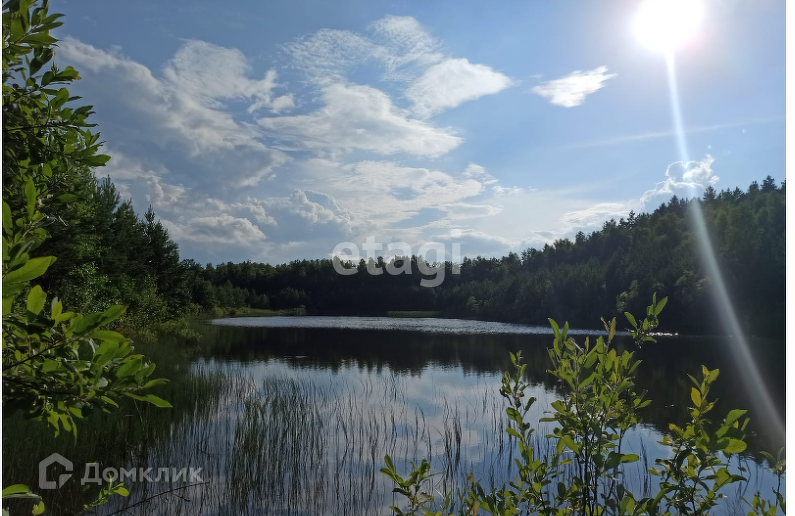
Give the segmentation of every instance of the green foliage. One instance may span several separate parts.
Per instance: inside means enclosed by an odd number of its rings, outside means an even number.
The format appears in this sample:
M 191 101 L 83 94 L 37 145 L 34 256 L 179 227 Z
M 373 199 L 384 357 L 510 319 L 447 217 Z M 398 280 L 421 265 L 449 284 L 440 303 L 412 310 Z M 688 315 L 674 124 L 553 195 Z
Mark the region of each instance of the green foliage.
M 122 317 L 126 309 L 120 305 L 112 305 L 101 311 L 84 314 L 65 310 L 62 302 L 46 293 L 39 283 L 57 259 L 52 256 L 31 256 L 50 236 L 47 230 L 59 209 L 79 198 L 68 190 L 86 169 L 104 164 L 110 157 L 99 154 L 99 134 L 91 132 L 87 117 L 92 113 L 91 106 L 71 107 L 74 99 L 63 85 L 80 78 L 71 66 L 61 71 L 54 64 L 43 74 L 35 75 L 52 60 L 55 40 L 48 32 L 60 25 L 60 15 L 49 15 L 46 2 L 28 0 L 10 0 L 3 5 L 3 226 L 2 251 L 3 292 L 2 363 L 3 407 L 5 416 L 21 411 L 26 417 L 49 423 L 57 436 L 62 429 L 77 435 L 77 421 L 93 409 L 107 410 L 118 406 L 119 397 L 126 396 L 162 407 L 169 407 L 168 402 L 143 390 L 166 382 L 162 379 L 150 379 L 156 366 L 134 352 L 129 339 L 106 327 Z M 16 485 L 3 490 L 3 498 L 37 498 L 26 486 Z M 127 494 L 121 485 L 109 485 L 100 502 L 110 494 Z M 43 506 L 40 501 L 33 508 L 34 515 L 43 512 Z
M 189 297 L 176 245 L 151 209 L 140 220 L 129 201 L 123 203 L 109 179 L 96 182 L 94 168 L 105 164 L 111 157 L 98 153 L 101 143 L 88 118 L 93 112 L 91 106 L 72 107 L 72 103 L 80 98 L 71 96 L 65 86 L 81 77 L 71 66 L 61 71 L 53 64 L 44 74 L 36 75 L 53 57 L 55 41 L 48 31 L 61 25 L 60 15 L 49 15 L 45 3 L 38 7 L 38 2 L 13 0 L 5 3 L 3 17 L 3 198 L 12 214 L 24 212 L 31 225 L 24 229 L 37 235 L 32 248 L 39 247 L 41 256 L 59 256 L 59 261 L 47 264 L 42 257 L 30 265 L 49 269 L 48 274 L 35 276 L 44 289 L 79 311 L 103 310 L 113 304 L 126 304 L 131 308 L 119 323 L 126 327 L 144 328 L 148 323 L 165 321 L 185 314 Z
M 57 208 L 52 215 L 65 223 L 56 223 L 49 227 L 52 237 L 42 245 L 41 251 L 61 257 L 50 269 L 42 281 L 52 293 L 80 311 L 99 310 L 113 304 L 126 304 L 130 308 L 116 327 L 140 332 L 157 323 L 162 323 L 181 316 L 188 310 L 189 293 L 184 269 L 180 263 L 177 246 L 170 238 L 166 230 L 150 208 L 142 219 L 138 217 L 129 201 L 122 202 L 116 188 L 107 178 L 97 182 L 88 170 L 76 185 L 78 190 L 75 201 Z
M 515 440 L 519 454 L 515 461 L 516 476 L 509 484 L 487 491 L 471 475 L 466 492 L 458 494 L 461 504 L 459 514 L 476 515 L 479 511 L 500 516 L 531 514 L 563 516 L 573 514 L 594 515 L 610 514 L 619 516 L 706 515 L 716 506 L 726 485 L 747 480 L 728 467 L 731 456 L 745 450 L 746 410 L 732 410 L 716 425 L 706 416 L 715 406 L 708 393 L 719 372 L 702 367 L 700 381 L 692 377 L 690 421 L 682 428 L 672 424 L 660 443 L 670 449 L 670 455 L 648 471 L 660 477 L 656 494 L 652 497 L 637 498 L 624 484 L 622 465 L 639 461 L 638 455 L 622 452 L 623 439 L 627 431 L 638 425 L 639 411 L 652 403 L 635 390 L 634 373 L 639 364 L 631 351 L 617 352 L 611 345 L 616 332 L 616 320 L 602 321 L 607 335 L 579 345 L 570 337 L 568 322 L 562 328 L 550 318 L 555 339 L 549 351 L 551 367 L 549 371 L 565 389 L 566 396 L 551 403 L 550 415 L 541 420 L 555 425 L 546 439 L 555 444 L 550 453 L 540 456 L 532 438 L 534 431 L 526 417 L 536 399 L 526 397 L 525 365 L 521 353 L 511 354 L 513 372 L 504 372 L 500 392 L 509 402 L 505 412 L 509 423 L 506 432 Z M 425 494 L 424 483 L 430 475 L 427 461 L 415 465 L 407 478 L 400 477 L 388 455 L 382 472 L 396 484 L 394 491 L 407 499 L 407 508 L 392 507 L 397 514 L 452 514 L 449 493 L 439 512 L 432 512 L 433 497 Z M 752 510 L 749 515 L 774 516 L 780 508 L 785 513 L 785 503 L 780 482 L 786 467 L 780 452 L 778 458 L 766 453 L 771 470 L 779 477 L 779 485 L 773 492 L 773 501 L 768 501 L 758 492 L 748 504 Z M 657 301 L 655 294 L 642 322 L 627 312 L 631 335 L 638 346 L 653 339 L 651 335 L 667 302 L 667 297 Z

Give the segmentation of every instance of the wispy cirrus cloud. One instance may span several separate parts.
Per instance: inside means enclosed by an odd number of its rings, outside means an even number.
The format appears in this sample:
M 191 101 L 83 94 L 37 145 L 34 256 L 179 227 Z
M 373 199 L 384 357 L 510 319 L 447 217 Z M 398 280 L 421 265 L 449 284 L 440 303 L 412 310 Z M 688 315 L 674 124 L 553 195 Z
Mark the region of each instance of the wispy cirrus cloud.
M 552 104 L 567 107 L 573 107 L 581 105 L 587 96 L 601 89 L 606 81 L 616 76 L 618 74 L 608 74 L 606 66 L 601 66 L 589 71 L 575 71 L 564 77 L 548 81 L 533 87 L 529 91 L 548 99 Z
M 358 68 L 373 66 L 381 67 L 381 82 L 408 84 L 403 95 L 412 103 L 411 114 L 420 118 L 427 118 L 468 101 L 499 92 L 513 84 L 512 79 L 486 65 L 470 63 L 466 58 L 454 58 L 444 53 L 442 43 L 435 38 L 413 17 L 387 16 L 370 24 L 368 33 L 362 34 L 346 30 L 323 29 L 283 46 L 297 68 L 304 71 L 310 83 L 324 89 L 330 85 L 350 83 L 349 74 Z
M 661 138 L 669 138 L 678 134 L 674 129 L 648 132 L 638 134 L 626 135 L 576 143 L 556 147 L 557 150 L 563 150 L 587 148 L 616 145 Z M 761 125 L 777 121 L 781 121 L 785 119 L 784 117 L 770 117 L 766 118 L 754 119 L 741 122 L 736 122 L 690 127 L 684 129 L 684 134 L 693 134 L 749 126 Z

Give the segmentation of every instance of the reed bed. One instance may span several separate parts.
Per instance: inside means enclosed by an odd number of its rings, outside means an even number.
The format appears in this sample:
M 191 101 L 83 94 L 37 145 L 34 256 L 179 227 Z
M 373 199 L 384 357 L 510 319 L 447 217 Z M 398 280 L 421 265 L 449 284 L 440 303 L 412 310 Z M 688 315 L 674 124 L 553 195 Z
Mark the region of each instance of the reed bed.
M 98 508 L 96 514 L 213 515 L 307 515 L 390 514 L 392 484 L 380 472 L 385 454 L 390 454 L 398 468 L 408 472 L 411 461 L 429 460 L 433 473 L 431 491 L 438 498 L 465 486 L 468 473 L 480 479 L 485 489 L 502 485 L 513 477 L 514 441 L 505 431 L 504 403 L 497 391 L 497 380 L 487 376 L 460 388 L 443 383 L 420 384 L 418 377 L 388 372 L 364 373 L 351 366 L 335 373 L 302 370 L 299 377 L 287 362 L 255 369 L 244 363 L 222 363 L 200 360 L 163 394 L 176 408 L 164 411 L 134 404 L 124 410 L 132 416 L 107 415 L 86 421 L 76 442 L 66 448 L 62 439 L 53 440 L 47 429 L 16 421 L 8 438 L 23 428 L 34 430 L 28 434 L 33 455 L 4 454 L 4 475 L 35 486 L 37 461 L 57 450 L 75 462 L 79 472 L 84 463 L 100 459 L 102 467 L 201 468 L 202 484 L 193 486 L 189 482 L 129 483 L 130 495 Z M 642 459 L 624 471 L 623 484 L 637 493 L 650 494 L 653 483 L 647 471 L 654 461 L 654 432 L 642 426 L 637 435 L 627 437 L 626 445 Z M 46 494 L 53 514 L 76 514 L 91 497 L 76 484 Z M 537 457 L 549 454 L 554 443 L 545 437 L 550 428 L 539 426 L 535 435 Z M 738 492 L 726 504 L 727 514 L 744 513 Z M 543 386 L 538 387 L 537 417 L 548 407 Z M 763 484 L 753 461 L 743 463 L 756 477 L 751 489 Z

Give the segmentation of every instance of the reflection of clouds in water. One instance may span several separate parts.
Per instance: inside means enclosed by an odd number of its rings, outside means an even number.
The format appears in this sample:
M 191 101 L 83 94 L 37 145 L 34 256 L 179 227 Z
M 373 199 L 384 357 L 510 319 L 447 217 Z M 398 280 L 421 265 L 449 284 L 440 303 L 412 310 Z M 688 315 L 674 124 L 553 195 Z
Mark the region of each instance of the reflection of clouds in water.
M 400 473 L 409 472 L 409 462 L 430 458 L 434 488 L 443 493 L 460 485 L 469 471 L 482 480 L 485 488 L 512 480 L 513 470 L 510 466 L 515 455 L 514 444 L 505 433 L 505 403 L 498 393 L 501 373 L 469 373 L 461 366 L 429 363 L 419 371 L 394 371 L 388 363 L 378 367 L 352 361 L 343 363 L 333 370 L 299 356 L 276 356 L 262 361 L 230 361 L 208 362 L 206 366 L 250 379 L 254 389 L 253 399 L 263 403 L 282 394 L 278 385 L 293 385 L 306 395 L 302 400 L 318 410 L 321 427 L 310 426 L 298 429 L 280 428 L 280 420 L 268 420 L 274 427 L 268 432 L 293 432 L 300 449 L 311 435 L 321 433 L 323 457 L 315 463 L 299 465 L 310 472 L 312 489 L 296 498 L 271 501 L 284 510 L 309 509 L 318 514 L 338 514 L 340 500 L 356 500 L 359 505 L 346 507 L 344 512 L 381 513 L 392 503 L 391 485 L 379 471 L 386 453 L 391 454 Z M 623 479 L 625 486 L 638 494 L 643 494 L 646 467 L 654 466 L 654 458 L 666 456 L 668 450 L 659 444 L 660 432 L 649 426 L 639 426 L 624 437 L 624 452 L 641 455 L 639 463 L 625 465 Z M 230 400 L 229 407 L 219 411 L 216 423 L 195 433 L 209 437 L 215 448 L 234 451 L 236 445 L 232 440 L 243 423 L 242 400 Z M 528 417 L 537 422 L 560 396 L 539 383 L 528 388 L 525 394 L 538 398 Z M 236 481 L 229 471 L 230 462 L 214 463 L 214 481 L 225 485 Z M 289 442 L 279 441 L 286 449 L 272 450 L 270 460 L 289 462 L 292 446 Z M 536 433 L 542 448 L 551 444 L 543 440 L 552 427 L 549 423 L 538 424 Z M 770 479 L 757 476 L 758 470 L 751 475 L 761 487 L 769 485 Z M 286 485 L 292 480 L 286 476 L 278 480 Z M 293 410 L 308 410 L 309 406 L 299 406 Z M 266 490 L 261 495 L 269 497 L 273 493 Z M 319 495 L 323 500 L 309 498 Z

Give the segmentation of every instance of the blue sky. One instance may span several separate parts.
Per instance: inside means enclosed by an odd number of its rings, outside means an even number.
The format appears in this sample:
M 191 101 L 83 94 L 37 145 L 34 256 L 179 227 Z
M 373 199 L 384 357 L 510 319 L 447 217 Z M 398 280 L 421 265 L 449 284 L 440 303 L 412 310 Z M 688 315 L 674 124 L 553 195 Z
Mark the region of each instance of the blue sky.
M 71 0 L 54 3 L 52 9 L 67 15 L 55 61 L 77 67 L 83 79 L 73 89 L 92 105 L 111 161 L 105 171 L 141 213 L 151 204 L 180 246 L 181 255 L 205 262 L 254 260 L 275 263 L 298 258 L 328 257 L 339 242 L 363 243 L 370 234 L 379 242 L 405 241 L 416 249 L 425 241 L 460 242 L 463 255 L 500 255 L 600 227 L 604 220 L 655 207 L 672 195 L 689 196 L 707 187 L 742 188 L 768 174 L 785 179 L 785 2 L 781 0 L 704 0 L 704 16 L 697 32 L 675 55 L 677 82 L 690 162 L 683 163 L 673 128 L 665 57 L 641 44 L 632 26 L 640 1 L 424 2 L 323 1 L 259 2 L 120 2 Z

